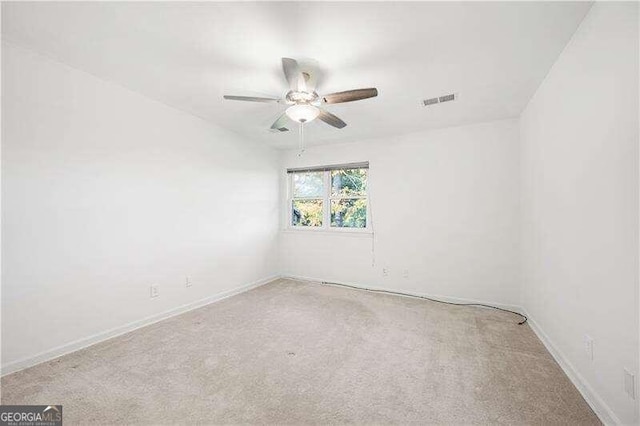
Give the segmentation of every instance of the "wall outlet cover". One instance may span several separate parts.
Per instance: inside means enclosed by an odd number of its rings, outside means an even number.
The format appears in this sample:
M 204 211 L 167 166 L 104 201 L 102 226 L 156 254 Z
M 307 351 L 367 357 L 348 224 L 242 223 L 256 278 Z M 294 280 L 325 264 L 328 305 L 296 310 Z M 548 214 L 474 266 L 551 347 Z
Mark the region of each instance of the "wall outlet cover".
M 592 338 L 588 335 L 585 334 L 584 339 L 585 348 L 585 352 L 587 356 L 588 359 L 592 361 L 594 360 L 594 342 Z
M 633 399 L 635 399 L 635 375 L 630 372 L 626 369 L 624 369 L 624 382 L 625 392 Z

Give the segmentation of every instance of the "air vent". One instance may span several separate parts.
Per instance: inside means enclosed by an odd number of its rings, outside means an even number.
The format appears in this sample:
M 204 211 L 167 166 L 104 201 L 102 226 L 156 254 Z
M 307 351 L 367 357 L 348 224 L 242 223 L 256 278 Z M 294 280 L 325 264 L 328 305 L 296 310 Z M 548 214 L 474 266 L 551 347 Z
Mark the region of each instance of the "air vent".
M 453 93 L 433 98 L 431 98 L 423 100 L 423 105 L 425 106 L 429 106 L 441 103 L 452 101 L 457 99 L 457 94 Z
M 451 101 L 455 99 L 455 95 L 454 94 L 450 94 L 448 95 L 447 95 L 439 97 L 440 104 L 441 103 Z

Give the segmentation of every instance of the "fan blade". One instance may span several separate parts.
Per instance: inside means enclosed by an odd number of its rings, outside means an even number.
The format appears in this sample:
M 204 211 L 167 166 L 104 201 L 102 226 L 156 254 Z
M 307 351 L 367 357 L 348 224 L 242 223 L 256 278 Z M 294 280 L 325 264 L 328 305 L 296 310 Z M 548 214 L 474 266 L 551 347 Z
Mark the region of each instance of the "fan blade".
M 287 121 L 288 117 L 287 117 L 286 113 L 282 113 L 282 115 L 271 125 L 270 130 L 273 131 L 278 131 L 282 132 L 289 131 L 289 130 L 286 126 Z
M 254 102 L 271 103 L 275 103 L 280 102 L 280 99 L 274 98 L 255 97 L 241 96 L 224 95 L 223 98 L 227 100 L 248 101 Z
M 305 79 L 305 81 L 307 92 L 311 93 L 315 91 L 322 77 L 322 73 L 319 65 L 317 61 L 309 59 L 302 63 L 302 65 L 299 61 L 299 65 Z
M 340 129 L 344 128 L 347 124 L 339 118 L 333 114 L 325 110 L 320 109 L 320 112 L 318 116 L 319 119 L 332 126 Z
M 295 59 L 287 58 L 282 58 L 282 64 L 284 73 L 287 80 L 291 89 L 295 91 L 307 91 L 305 79 L 297 61 Z
M 326 95 L 323 96 L 323 101 L 328 104 L 341 103 L 355 101 L 369 98 L 377 96 L 378 92 L 376 88 L 368 88 L 364 89 L 359 89 L 340 92 L 335 93 Z
M 314 71 L 305 72 L 302 74 L 306 76 L 306 80 L 305 80 L 307 92 L 311 92 L 309 93 L 315 92 L 316 88 L 318 84 L 318 71 L 316 70 Z

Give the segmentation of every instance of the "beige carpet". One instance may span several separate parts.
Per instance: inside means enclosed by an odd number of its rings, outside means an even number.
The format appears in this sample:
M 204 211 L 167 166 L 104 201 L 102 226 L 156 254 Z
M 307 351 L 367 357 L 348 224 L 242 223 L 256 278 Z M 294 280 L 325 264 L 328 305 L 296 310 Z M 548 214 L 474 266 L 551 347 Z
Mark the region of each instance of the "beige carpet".
M 420 300 L 323 285 L 282 280 L 2 378 L 2 404 L 62 404 L 65 424 L 205 424 L 234 423 L 307 424 L 311 423 L 550 424 L 597 424 L 601 423 L 528 326 L 518 326 L 516 315 L 481 308 L 457 307 Z

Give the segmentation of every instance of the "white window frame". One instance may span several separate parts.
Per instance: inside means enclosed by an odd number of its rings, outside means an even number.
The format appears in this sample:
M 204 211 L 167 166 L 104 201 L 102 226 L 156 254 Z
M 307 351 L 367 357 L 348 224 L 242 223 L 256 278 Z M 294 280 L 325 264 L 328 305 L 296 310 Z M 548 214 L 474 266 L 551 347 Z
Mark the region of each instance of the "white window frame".
M 366 196 L 351 196 L 343 197 L 331 196 L 331 170 L 320 170 L 315 173 L 323 173 L 323 193 L 322 197 L 296 197 L 295 199 L 310 199 L 308 200 L 322 199 L 323 213 L 322 226 L 318 227 L 306 226 L 294 226 L 292 223 L 292 213 L 293 211 L 292 204 L 294 200 L 294 182 L 293 176 L 297 173 L 305 173 L 299 172 L 287 173 L 287 202 L 286 209 L 287 213 L 286 217 L 287 223 L 286 229 L 294 231 L 307 232 L 353 233 L 368 234 L 372 234 L 370 206 L 369 200 L 370 186 L 369 173 L 367 170 L 367 181 Z M 331 227 L 330 220 L 330 206 L 331 200 L 344 199 L 362 199 L 366 199 L 366 214 L 367 216 L 365 228 L 342 227 Z M 343 169 L 349 169 L 348 166 Z

